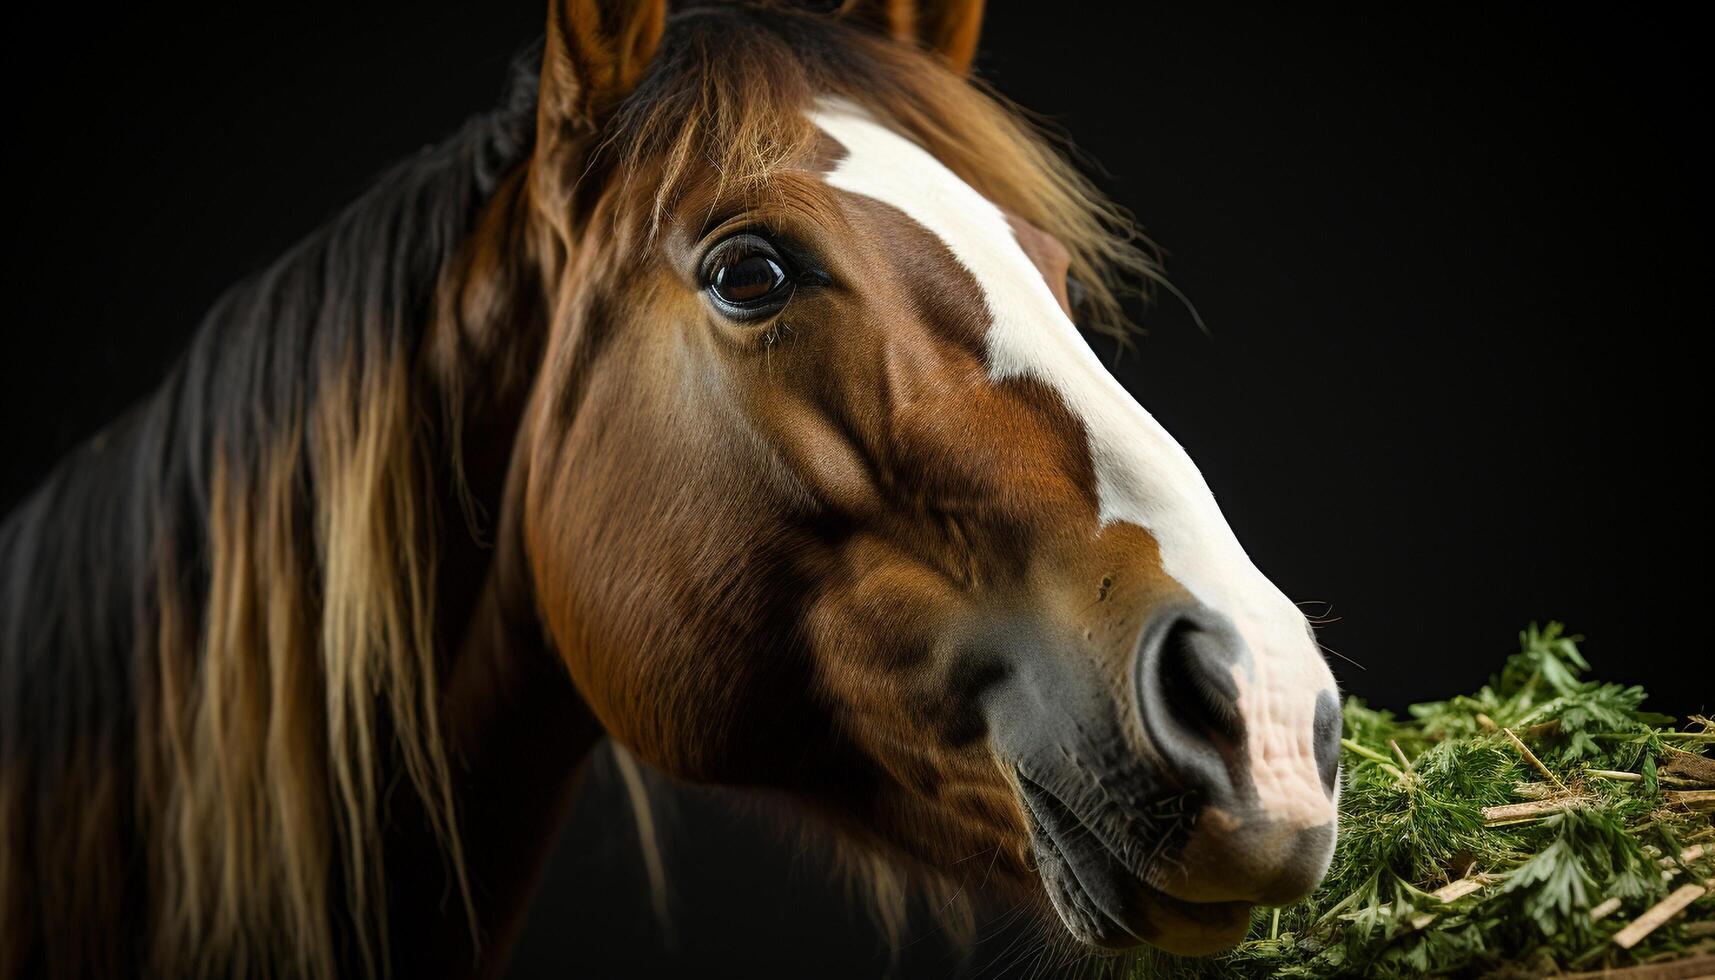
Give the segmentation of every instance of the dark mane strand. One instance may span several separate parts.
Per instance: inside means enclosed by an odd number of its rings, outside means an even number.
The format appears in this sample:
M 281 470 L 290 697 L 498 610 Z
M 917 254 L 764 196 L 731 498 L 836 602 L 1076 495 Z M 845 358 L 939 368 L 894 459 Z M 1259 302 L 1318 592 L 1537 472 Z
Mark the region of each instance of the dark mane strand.
M 334 975 L 343 963 L 382 964 L 377 922 L 376 772 L 403 768 L 450 843 L 455 839 L 433 709 L 436 664 L 413 645 L 430 629 L 431 577 L 406 565 L 432 560 L 425 427 L 432 418 L 412 374 L 443 271 L 503 178 L 526 161 L 533 144 L 540 45 L 516 59 L 502 105 L 385 173 L 372 189 L 271 266 L 225 293 L 205 318 L 188 350 L 155 393 L 67 457 L 0 528 L 0 976 L 128 974 L 143 968 L 184 977 L 211 960 L 232 973 Z M 380 690 L 386 709 L 373 717 L 365 705 Z

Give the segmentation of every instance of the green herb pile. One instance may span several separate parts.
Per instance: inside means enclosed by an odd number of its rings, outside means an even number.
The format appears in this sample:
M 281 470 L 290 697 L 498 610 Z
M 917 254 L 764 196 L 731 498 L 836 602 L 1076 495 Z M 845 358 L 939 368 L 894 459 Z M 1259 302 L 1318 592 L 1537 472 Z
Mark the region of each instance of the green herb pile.
M 1412 706 L 1406 719 L 1349 699 L 1345 707 L 1340 839 L 1328 879 L 1309 899 L 1287 908 L 1258 910 L 1248 940 L 1226 955 L 1203 961 L 1156 956 L 1138 965 L 1134 977 L 1527 977 L 1656 963 L 1715 952 L 1715 761 L 1703 753 L 1715 738 L 1715 723 L 1698 716 L 1676 730 L 1668 717 L 1641 710 L 1643 689 L 1581 679 L 1590 667 L 1559 623 L 1521 633 L 1521 650 L 1475 695 Z M 1714 671 L 1687 682 L 1706 685 Z

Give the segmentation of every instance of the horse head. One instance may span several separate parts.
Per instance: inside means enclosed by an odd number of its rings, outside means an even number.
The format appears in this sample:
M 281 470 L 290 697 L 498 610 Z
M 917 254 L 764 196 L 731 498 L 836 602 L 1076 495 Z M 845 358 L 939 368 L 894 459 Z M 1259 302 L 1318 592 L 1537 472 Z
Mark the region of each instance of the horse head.
M 1334 684 L 1303 614 L 1249 561 L 1189 455 L 1105 369 L 1078 330 L 1111 325 L 1125 276 L 1146 273 L 1123 220 L 1019 116 L 968 78 L 981 12 L 977 2 L 846 3 L 836 15 L 741 7 L 665 11 L 663 4 L 563 0 L 551 14 L 528 189 L 548 266 L 546 339 L 510 478 L 530 584 L 547 633 L 601 727 L 642 759 L 677 779 L 772 789 L 817 813 L 859 848 L 937 875 L 973 861 L 994 885 L 1045 900 L 1074 938 L 1099 947 L 1208 952 L 1239 940 L 1254 904 L 1284 904 L 1308 892 L 1324 873 L 1334 845 L 1339 714 Z

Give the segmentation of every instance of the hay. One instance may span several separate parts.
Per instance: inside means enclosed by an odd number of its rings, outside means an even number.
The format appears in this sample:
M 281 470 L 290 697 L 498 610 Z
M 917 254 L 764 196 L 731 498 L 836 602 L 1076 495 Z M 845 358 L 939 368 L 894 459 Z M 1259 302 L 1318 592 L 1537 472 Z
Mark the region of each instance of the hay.
M 1589 666 L 1558 623 L 1520 633 L 1521 650 L 1475 695 L 1412 706 L 1405 719 L 1350 698 L 1345 706 L 1341 838 L 1329 877 L 1309 899 L 1281 910 L 1258 910 L 1248 939 L 1230 953 L 1206 961 L 1151 955 L 1135 966 L 1133 977 L 1413 977 L 1432 975 L 1509 978 L 1608 970 L 1662 977 L 1704 975 L 1715 941 L 1715 763 L 1704 752 L 1715 739 L 1715 724 L 1700 715 L 1675 728 L 1672 719 L 1642 710 L 1643 689 L 1582 679 Z

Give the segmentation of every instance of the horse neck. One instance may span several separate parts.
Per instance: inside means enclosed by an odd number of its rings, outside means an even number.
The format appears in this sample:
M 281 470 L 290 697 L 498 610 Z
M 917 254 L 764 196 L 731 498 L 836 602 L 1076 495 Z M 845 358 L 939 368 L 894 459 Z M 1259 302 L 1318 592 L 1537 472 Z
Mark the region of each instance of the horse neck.
M 393 962 L 395 976 L 467 975 L 473 962 L 484 976 L 500 972 L 554 843 L 569 813 L 584 764 L 602 732 L 552 651 L 541 641 L 539 629 L 519 615 L 498 571 L 480 596 L 448 686 L 444 705 L 464 859 L 476 915 L 478 946 L 474 949 L 447 884 L 440 845 L 420 822 L 396 821 L 388 856 Z
M 478 948 L 472 948 L 470 930 L 453 927 L 441 847 L 422 821 L 397 820 L 388 848 L 394 973 L 402 976 L 465 975 L 474 960 L 485 974 L 499 971 L 572 801 L 584 763 L 602 732 L 548 642 L 536 613 L 520 528 L 524 464 L 520 435 L 546 331 L 546 282 L 552 282 L 551 249 L 528 204 L 526 172 L 504 184 L 444 281 L 442 309 L 426 340 L 427 369 L 453 433 L 445 447 L 464 500 L 443 510 L 439 595 L 444 637 L 450 647 L 442 709 L 464 856 L 478 927 Z M 480 526 L 485 515 L 493 515 L 491 529 Z
M 350 593 L 388 575 L 421 572 L 407 556 L 432 535 L 435 577 L 425 583 L 433 624 L 398 635 L 400 654 L 438 653 L 436 704 L 487 963 L 498 963 L 597 729 L 537 627 L 517 534 L 510 462 L 546 333 L 544 239 L 533 230 L 522 165 L 481 206 L 474 230 L 451 240 L 482 169 L 466 159 L 492 143 L 467 138 L 427 162 L 407 164 L 378 191 L 214 310 L 184 359 L 154 397 L 67 458 L 27 501 L 0 523 L 0 869 L 0 967 L 0 974 L 122 974 L 156 951 L 170 975 L 199 963 L 258 964 L 298 939 L 264 890 L 289 861 L 341 863 L 329 832 L 342 798 L 316 806 L 342 745 L 328 744 L 314 708 L 327 633 L 308 620 L 341 584 L 348 606 L 332 622 L 351 627 Z M 379 773 L 392 952 L 400 977 L 469 972 L 471 949 L 430 811 L 408 791 L 386 791 L 396 773 Z M 337 871 L 325 899 L 292 906 L 296 918 L 334 933 L 311 939 L 349 956 Z M 312 845 L 292 857 L 245 835 L 286 821 Z M 369 545 L 368 564 L 321 567 L 328 541 Z M 236 874 L 213 879 L 199 870 L 222 867 L 226 845 L 251 860 Z M 444 499 L 410 502 L 411 521 L 397 520 L 400 500 L 423 492 Z M 420 335 L 406 317 L 422 301 L 432 308 Z M 242 921 L 210 923 L 217 900 Z M 418 288 L 414 271 L 433 261 L 435 280 Z M 342 707 L 371 689 L 347 680 Z M 292 813 L 275 812 L 276 798 L 305 803 Z M 420 479 L 419 462 L 438 468 L 432 483 Z M 354 501 L 381 501 L 385 508 L 359 512 Z M 381 252 L 391 265 L 363 264 Z

